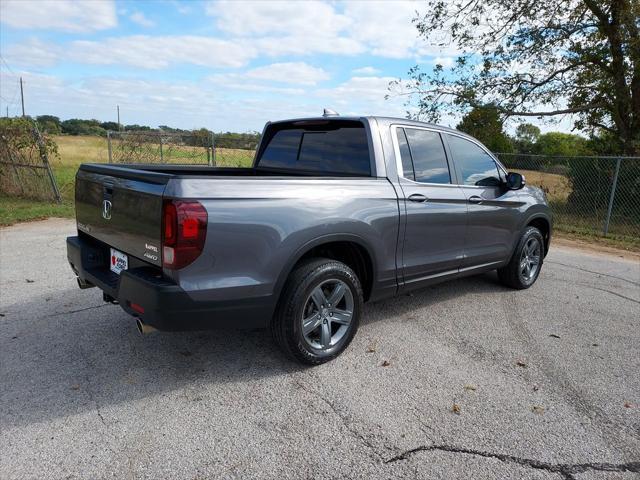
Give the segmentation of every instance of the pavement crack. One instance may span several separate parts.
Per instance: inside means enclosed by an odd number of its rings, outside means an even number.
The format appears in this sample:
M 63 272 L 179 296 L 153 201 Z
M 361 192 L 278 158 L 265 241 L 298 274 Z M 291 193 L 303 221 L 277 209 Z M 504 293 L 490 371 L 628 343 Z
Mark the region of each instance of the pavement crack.
M 385 464 L 406 460 L 413 455 L 420 452 L 440 451 L 458 454 L 472 455 L 487 458 L 491 458 L 499 460 L 506 463 L 512 463 L 535 469 L 558 474 L 567 480 L 571 480 L 575 479 L 574 475 L 590 471 L 609 472 L 640 472 L 640 462 L 633 462 L 617 464 L 609 463 L 554 464 L 533 459 L 524 458 L 506 454 L 495 453 L 478 450 L 452 446 L 446 444 L 434 445 L 419 446 L 401 453 L 384 461 Z
M 574 265 L 568 264 L 563 263 L 555 261 L 548 260 L 544 263 L 549 263 L 566 267 L 592 274 L 604 276 L 620 280 L 631 284 L 636 286 L 640 286 L 640 282 L 636 282 L 619 276 L 613 275 L 591 270 L 582 268 Z
M 77 313 L 89 310 L 105 307 L 111 305 L 108 303 L 103 303 L 105 304 L 96 305 L 79 309 L 62 312 L 57 313 L 49 315 L 49 317 L 53 317 L 58 316 L 70 314 Z
M 318 392 L 308 387 L 300 381 L 294 380 L 295 384 L 301 389 L 319 399 L 326 405 L 327 405 L 353 437 L 357 439 L 370 450 L 377 458 L 382 459 L 382 455 L 377 450 L 373 444 L 369 440 L 369 439 L 355 429 L 352 424 L 335 406 L 334 404 L 325 398 Z

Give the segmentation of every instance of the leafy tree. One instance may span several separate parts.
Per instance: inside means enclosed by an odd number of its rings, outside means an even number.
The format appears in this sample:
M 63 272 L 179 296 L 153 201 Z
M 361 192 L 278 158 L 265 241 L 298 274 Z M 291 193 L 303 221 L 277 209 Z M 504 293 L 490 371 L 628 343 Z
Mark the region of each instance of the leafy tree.
M 152 130 L 149 126 L 145 126 L 136 124 L 132 124 L 130 125 L 125 125 L 124 128 L 125 131 L 148 131 Z
M 61 127 L 63 133 L 71 135 L 97 135 L 104 136 L 106 133 L 104 129 L 100 127 L 100 121 L 96 120 L 70 119 L 62 122 Z
M 528 123 L 524 123 L 519 125 L 516 129 L 516 139 L 519 141 L 528 143 L 532 144 L 536 142 L 541 134 L 540 128 L 532 124 Z
M 407 82 L 392 82 L 391 89 L 409 96 L 409 104 L 417 97 L 418 116 L 436 120 L 445 112 L 466 111 L 470 108 L 490 103 L 495 105 L 503 117 L 552 117 L 565 114 L 575 114 L 575 126 L 582 130 L 611 132 L 619 141 L 621 150 L 628 154 L 640 154 L 640 0 L 468 0 L 452 2 L 445 0 L 428 0 L 424 12 L 415 19 L 420 36 L 433 45 L 453 47 L 458 53 L 454 66 L 447 71 L 439 64 L 426 73 L 418 66 L 411 68 Z
M 39 128 L 43 133 L 54 134 L 58 134 L 62 132 L 61 123 L 59 117 L 51 115 L 43 115 L 35 117 Z
M 100 125 L 101 128 L 108 131 L 118 131 L 120 126 L 117 122 L 109 121 L 107 122 L 102 122 Z
M 513 152 L 513 147 L 510 140 L 503 130 L 503 124 L 498 109 L 492 105 L 475 107 L 467 114 L 463 118 L 456 128 L 478 139 L 490 150 L 494 152 Z
M 589 155 L 593 153 L 589 148 L 588 140 L 578 135 L 558 132 L 550 132 L 540 135 L 533 147 L 533 153 L 551 156 L 574 156 Z

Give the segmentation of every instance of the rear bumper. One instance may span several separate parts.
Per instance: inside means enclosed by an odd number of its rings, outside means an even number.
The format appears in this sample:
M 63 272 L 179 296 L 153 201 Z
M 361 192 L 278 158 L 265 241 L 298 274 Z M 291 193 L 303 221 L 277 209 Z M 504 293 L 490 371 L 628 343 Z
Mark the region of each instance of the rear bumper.
M 159 330 L 168 331 L 202 330 L 220 328 L 262 328 L 268 325 L 275 306 L 271 298 L 246 299 L 241 302 L 235 301 L 223 301 L 209 302 L 195 301 L 178 285 L 163 277 L 159 269 L 148 267 L 134 267 L 118 275 L 110 271 L 108 266 L 109 254 L 108 246 L 82 237 L 67 237 L 67 257 L 71 267 L 81 281 L 92 284 L 117 301 L 126 312 Z

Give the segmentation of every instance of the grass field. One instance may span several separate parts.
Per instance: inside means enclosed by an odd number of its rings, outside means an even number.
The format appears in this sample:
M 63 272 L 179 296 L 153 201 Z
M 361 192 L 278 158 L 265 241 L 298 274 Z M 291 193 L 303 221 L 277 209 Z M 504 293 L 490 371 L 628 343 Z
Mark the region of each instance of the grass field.
M 62 217 L 74 217 L 74 197 L 75 175 L 81 163 L 107 163 L 109 158 L 107 138 L 95 136 L 53 136 L 58 148 L 58 156 L 50 158 L 52 169 L 63 199 L 61 204 L 52 203 L 34 200 L 17 198 L 0 195 L 0 225 L 10 225 L 17 222 L 35 220 L 53 216 Z M 205 149 L 200 147 L 178 146 L 165 147 L 163 151 L 163 158 L 165 162 L 179 164 L 207 164 L 207 157 Z M 225 149 L 217 148 L 216 153 L 215 164 L 219 166 L 232 167 L 246 167 L 251 166 L 254 152 L 250 150 L 232 149 Z M 118 141 L 113 141 L 114 154 L 118 153 Z M 159 147 L 158 148 L 156 162 L 160 159 Z

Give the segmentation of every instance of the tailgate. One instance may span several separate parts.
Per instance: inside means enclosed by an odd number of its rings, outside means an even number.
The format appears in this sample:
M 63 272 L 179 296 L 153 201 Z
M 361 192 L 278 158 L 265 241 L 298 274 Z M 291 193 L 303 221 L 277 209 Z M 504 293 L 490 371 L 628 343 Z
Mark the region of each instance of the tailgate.
M 106 165 L 82 165 L 76 176 L 75 194 L 77 226 L 79 230 L 127 254 L 157 266 L 162 266 L 161 251 L 161 233 L 163 192 L 170 175 Z

